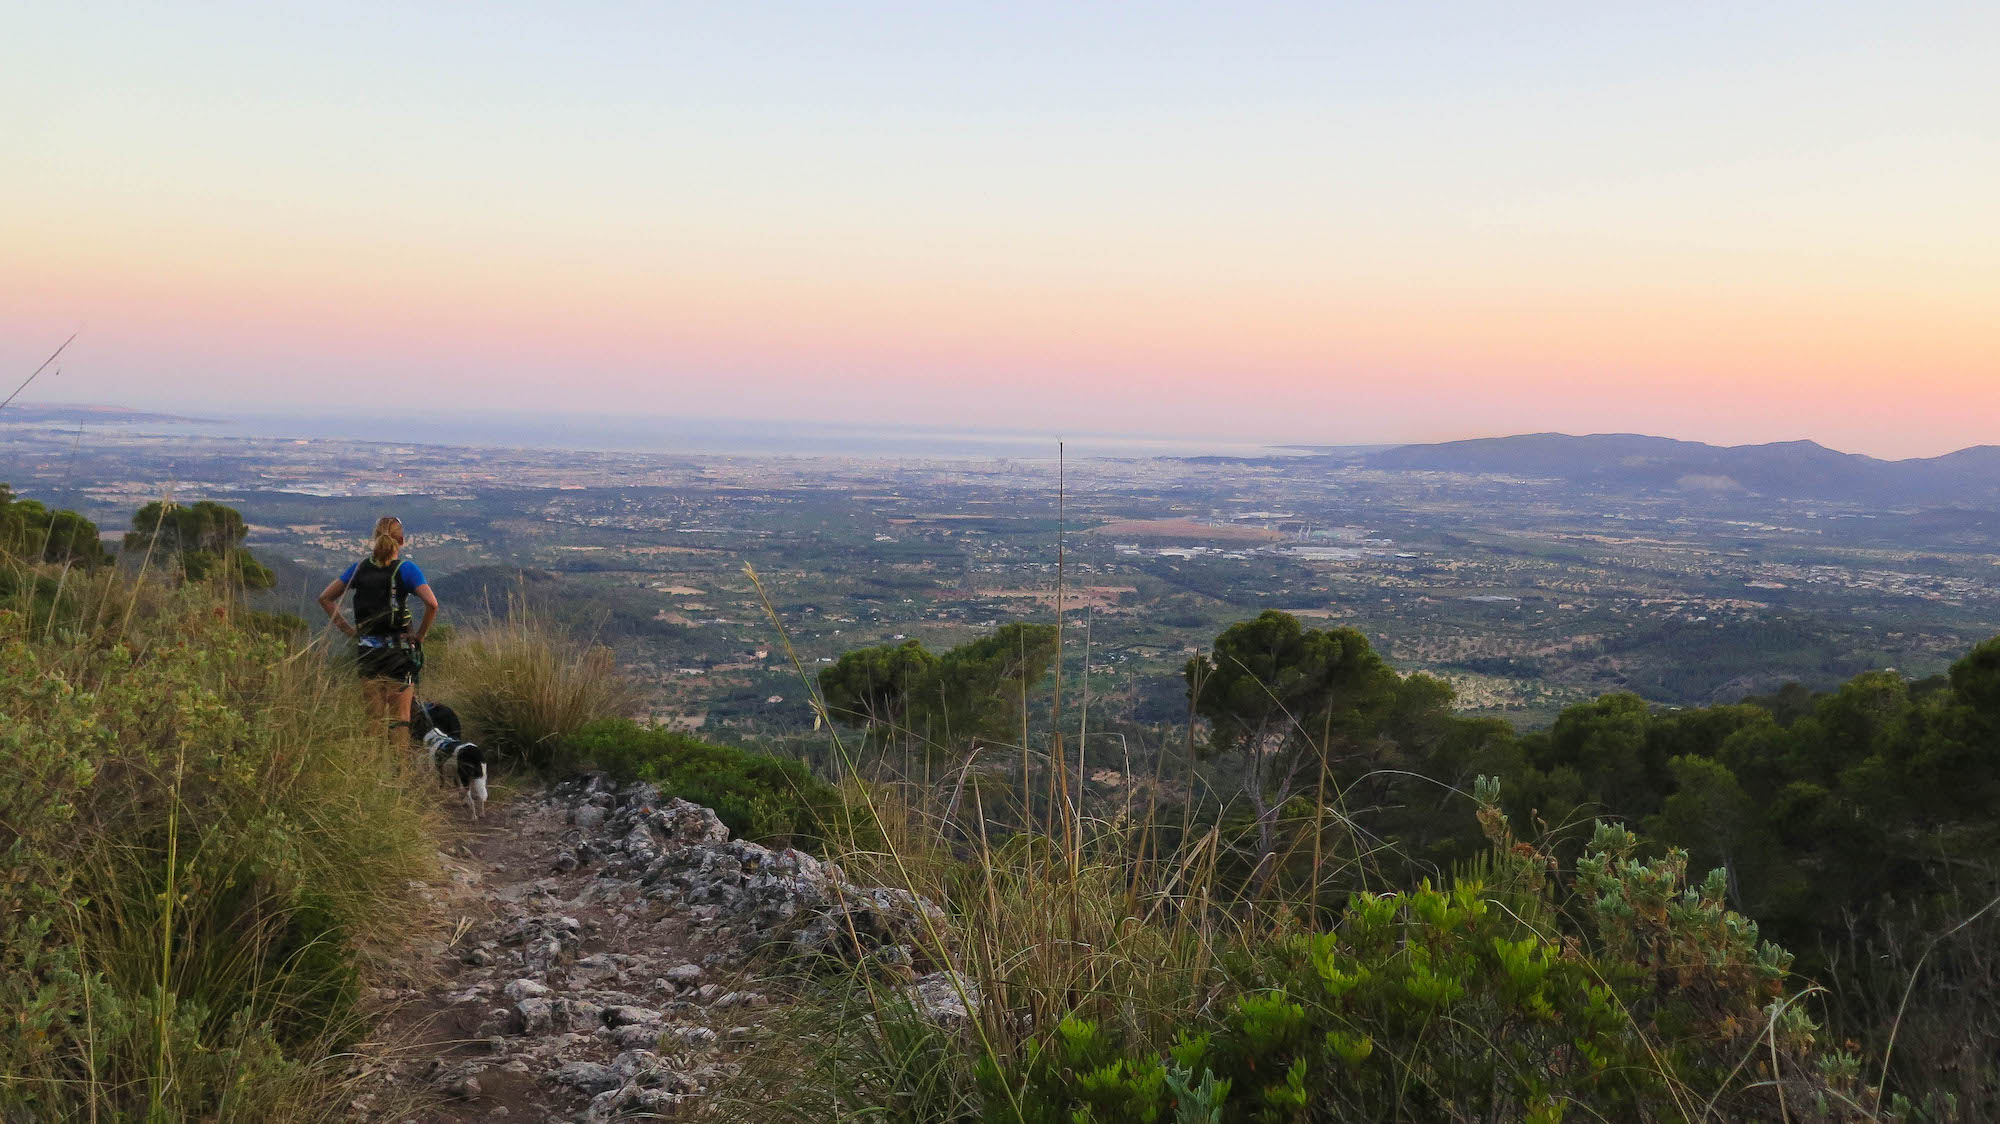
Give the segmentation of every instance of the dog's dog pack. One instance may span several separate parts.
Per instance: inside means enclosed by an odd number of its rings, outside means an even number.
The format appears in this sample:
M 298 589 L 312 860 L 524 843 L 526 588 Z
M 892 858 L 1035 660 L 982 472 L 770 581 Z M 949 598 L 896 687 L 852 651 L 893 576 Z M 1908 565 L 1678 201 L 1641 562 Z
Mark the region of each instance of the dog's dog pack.
M 487 767 L 483 751 L 478 745 L 462 739 L 459 719 L 449 707 L 439 703 L 421 702 L 412 707 L 410 729 L 413 740 L 425 749 L 442 784 L 454 780 L 463 789 L 475 819 L 481 817 L 487 798 Z

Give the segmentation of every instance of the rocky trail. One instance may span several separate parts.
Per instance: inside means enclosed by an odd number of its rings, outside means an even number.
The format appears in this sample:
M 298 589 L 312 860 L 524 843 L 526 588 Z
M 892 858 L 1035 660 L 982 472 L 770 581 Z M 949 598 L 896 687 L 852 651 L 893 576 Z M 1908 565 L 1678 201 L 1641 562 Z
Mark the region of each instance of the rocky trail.
M 357 1051 L 351 1119 L 370 1122 L 599 1121 L 743 1116 L 728 1089 L 749 1056 L 776 1033 L 767 1024 L 799 971 L 869 961 L 877 972 L 906 982 L 913 999 L 943 1018 L 964 1017 L 951 982 L 940 974 L 917 978 L 916 935 L 936 907 L 904 890 L 852 886 L 838 867 L 799 851 L 735 840 L 712 811 L 640 784 L 618 785 L 593 774 L 494 805 L 443 860 L 444 880 L 424 886 L 447 925 L 415 941 L 399 971 L 372 995 L 380 1022 Z

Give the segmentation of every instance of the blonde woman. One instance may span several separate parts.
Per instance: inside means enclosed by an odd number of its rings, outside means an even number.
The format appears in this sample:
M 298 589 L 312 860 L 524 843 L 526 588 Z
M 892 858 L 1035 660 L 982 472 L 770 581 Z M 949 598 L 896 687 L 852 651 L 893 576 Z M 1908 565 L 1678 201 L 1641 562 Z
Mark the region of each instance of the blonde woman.
M 400 556 L 406 537 L 399 518 L 384 517 L 376 521 L 372 553 L 345 569 L 317 599 L 337 629 L 356 640 L 358 667 L 368 711 L 373 718 L 390 722 L 390 728 L 407 727 L 410 720 L 413 691 L 422 667 L 421 645 L 440 609 L 435 595 L 417 564 Z M 407 599 L 413 593 L 425 606 L 421 622 L 412 631 Z M 354 593 L 354 620 L 352 624 L 341 614 L 340 601 L 350 588 Z

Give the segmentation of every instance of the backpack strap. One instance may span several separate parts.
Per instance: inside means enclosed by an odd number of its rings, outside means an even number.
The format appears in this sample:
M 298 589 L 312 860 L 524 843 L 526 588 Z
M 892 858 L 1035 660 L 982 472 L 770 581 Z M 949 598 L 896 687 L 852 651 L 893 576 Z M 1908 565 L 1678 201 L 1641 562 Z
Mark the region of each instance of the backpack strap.
M 389 625 L 402 627 L 397 647 L 404 646 L 402 641 L 410 624 L 406 604 L 408 593 L 403 589 L 400 576 L 402 567 L 406 561 L 399 551 L 389 565 L 388 604 L 387 609 Z

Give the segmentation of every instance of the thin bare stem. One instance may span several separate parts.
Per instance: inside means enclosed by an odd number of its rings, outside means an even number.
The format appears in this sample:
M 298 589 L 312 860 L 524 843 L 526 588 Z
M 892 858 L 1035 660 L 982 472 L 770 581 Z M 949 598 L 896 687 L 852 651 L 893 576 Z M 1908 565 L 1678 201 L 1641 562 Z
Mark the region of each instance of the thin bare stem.
M 5 400 L 0 400 L 0 410 L 12 403 L 43 371 L 47 369 L 80 334 L 80 331 L 72 334 L 20 384 L 16 388 Z

